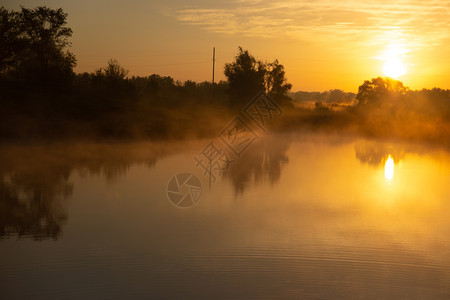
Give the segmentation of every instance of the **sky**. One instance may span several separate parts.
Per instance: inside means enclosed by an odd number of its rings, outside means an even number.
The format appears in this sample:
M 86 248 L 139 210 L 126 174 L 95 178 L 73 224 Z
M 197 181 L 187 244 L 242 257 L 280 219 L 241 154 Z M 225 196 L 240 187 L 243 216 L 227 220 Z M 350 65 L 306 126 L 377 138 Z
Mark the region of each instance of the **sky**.
M 336 1 L 314 0 L 232 0 L 228 1 L 184 0 L 89 0 L 47 0 L 25 0 L 19 1 L 3 0 L 2 5 L 9 9 L 19 10 L 20 5 L 30 8 L 43 5 L 53 8 L 62 8 L 68 15 L 68 25 L 73 31 L 71 52 L 77 56 L 76 72 L 92 72 L 96 69 L 105 66 L 110 58 L 116 59 L 133 75 L 145 76 L 155 74 L 171 76 L 176 80 L 210 81 L 212 76 L 212 48 L 216 47 L 216 80 L 226 79 L 223 73 L 225 63 L 232 62 L 240 45 L 261 61 L 271 62 L 276 59 L 285 66 L 288 81 L 293 84 L 293 91 L 321 91 L 338 88 L 350 92 L 356 92 L 363 81 L 379 76 L 393 76 L 412 89 L 439 87 L 450 88 L 450 1 L 384 1 L 364 1 L 354 0 Z

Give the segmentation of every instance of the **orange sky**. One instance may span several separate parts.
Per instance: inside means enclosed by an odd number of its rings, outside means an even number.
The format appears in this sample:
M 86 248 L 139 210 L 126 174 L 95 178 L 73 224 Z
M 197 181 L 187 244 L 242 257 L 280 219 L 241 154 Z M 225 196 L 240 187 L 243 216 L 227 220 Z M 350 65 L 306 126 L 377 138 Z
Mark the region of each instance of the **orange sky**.
M 37 0 L 15 1 L 5 0 L 2 5 L 10 9 L 19 9 L 19 5 L 30 7 L 44 5 L 54 8 L 62 7 L 68 15 L 69 26 L 74 30 L 71 50 L 78 59 L 77 72 L 92 71 L 105 65 L 109 58 L 115 58 L 130 71 L 130 75 L 149 75 L 154 73 L 171 76 L 178 80 L 211 81 L 212 46 L 216 46 L 216 79 L 224 79 L 223 64 L 232 61 L 239 45 L 249 50 L 251 54 L 264 61 L 272 61 L 277 58 L 285 67 L 288 79 L 293 85 L 293 90 L 320 91 L 335 88 L 356 92 L 358 87 L 364 80 L 383 75 L 387 61 L 394 65 L 400 64 L 406 73 L 397 78 L 413 89 L 438 87 L 450 89 L 450 1 L 336 1 L 283 0 L 279 1 L 253 0 L 216 1 L 196 0 L 137 0 L 121 1 L 113 0 L 43 1 Z

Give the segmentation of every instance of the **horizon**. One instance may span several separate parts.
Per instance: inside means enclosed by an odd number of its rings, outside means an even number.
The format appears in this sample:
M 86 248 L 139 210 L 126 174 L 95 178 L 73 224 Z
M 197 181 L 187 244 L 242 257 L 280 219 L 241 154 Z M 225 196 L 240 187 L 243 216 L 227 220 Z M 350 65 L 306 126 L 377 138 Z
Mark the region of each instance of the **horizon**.
M 194 0 L 186 4 L 178 0 L 168 2 L 134 0 L 126 4 L 105 2 L 35 1 L 7 1 L 3 5 L 8 9 L 18 10 L 20 5 L 31 8 L 42 6 L 61 8 L 68 14 L 68 25 L 73 31 L 71 52 L 77 57 L 76 73 L 91 72 L 105 66 L 110 58 L 117 59 L 121 65 L 130 71 L 129 76 L 147 76 L 154 74 L 171 77 L 180 81 L 192 80 L 197 82 L 212 81 L 212 48 L 216 49 L 215 81 L 226 79 L 223 73 L 225 63 L 232 62 L 240 45 L 258 59 L 269 62 L 277 59 L 285 66 L 287 79 L 293 86 L 292 91 L 326 91 L 332 89 L 339 89 L 349 92 L 357 92 L 359 86 L 366 80 L 389 74 L 413 90 L 437 87 L 449 89 L 450 69 L 446 63 L 448 55 L 446 48 L 450 41 L 448 14 L 444 11 L 450 4 L 438 2 L 420 4 L 404 1 L 400 4 L 390 4 L 384 1 L 372 1 L 363 7 L 354 0 L 331 4 L 321 1 L 313 5 L 303 1 L 299 2 L 288 1 L 273 3 L 266 1 L 239 0 L 228 3 L 220 1 L 212 3 Z

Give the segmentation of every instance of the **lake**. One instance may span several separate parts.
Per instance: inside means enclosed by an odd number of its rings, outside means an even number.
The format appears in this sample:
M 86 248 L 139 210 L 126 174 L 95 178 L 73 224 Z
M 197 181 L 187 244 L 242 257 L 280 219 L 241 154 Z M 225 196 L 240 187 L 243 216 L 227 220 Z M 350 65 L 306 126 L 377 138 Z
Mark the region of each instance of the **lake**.
M 299 299 L 450 299 L 450 153 L 445 149 L 417 144 L 318 134 L 292 133 L 260 137 L 238 155 L 215 139 L 178 142 L 80 143 L 41 145 L 4 145 L 0 147 L 0 231 L 0 291 L 3 299 Z M 204 169 L 206 154 L 213 154 L 214 149 L 220 162 Z

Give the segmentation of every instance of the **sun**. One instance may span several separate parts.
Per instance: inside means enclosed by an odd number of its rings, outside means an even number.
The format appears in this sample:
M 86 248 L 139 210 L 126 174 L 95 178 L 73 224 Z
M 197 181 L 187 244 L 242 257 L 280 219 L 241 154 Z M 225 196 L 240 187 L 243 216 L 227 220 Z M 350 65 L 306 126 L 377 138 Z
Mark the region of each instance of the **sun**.
M 387 76 L 395 79 L 402 75 L 406 74 L 406 68 L 400 58 L 389 58 L 385 63 L 383 69 L 383 73 Z
M 383 74 L 394 79 L 405 74 L 407 70 L 405 65 L 403 62 L 402 58 L 404 58 L 407 51 L 404 46 L 396 43 L 394 43 L 386 46 L 385 50 L 381 57 L 381 59 L 385 61 L 383 68 Z

